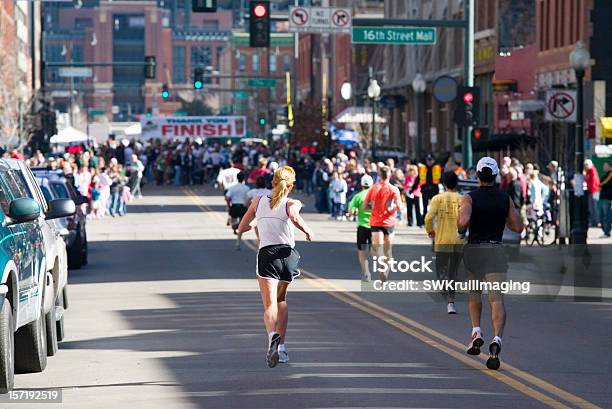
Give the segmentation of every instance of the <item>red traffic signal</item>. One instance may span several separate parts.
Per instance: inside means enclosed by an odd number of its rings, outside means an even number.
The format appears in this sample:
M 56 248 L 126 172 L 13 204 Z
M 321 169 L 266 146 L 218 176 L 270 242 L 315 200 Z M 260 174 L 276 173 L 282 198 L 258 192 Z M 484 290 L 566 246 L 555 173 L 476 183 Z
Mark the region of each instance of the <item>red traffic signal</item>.
M 263 4 L 258 4 L 254 7 L 253 12 L 253 13 L 256 17 L 260 18 L 265 17 L 265 16 L 267 13 L 267 9 L 265 5 Z
M 473 137 L 476 139 L 480 139 L 482 137 L 482 133 L 481 129 L 476 128 L 473 132 Z
M 472 103 L 474 100 L 474 95 L 470 92 L 468 92 L 463 95 L 463 99 L 465 103 Z

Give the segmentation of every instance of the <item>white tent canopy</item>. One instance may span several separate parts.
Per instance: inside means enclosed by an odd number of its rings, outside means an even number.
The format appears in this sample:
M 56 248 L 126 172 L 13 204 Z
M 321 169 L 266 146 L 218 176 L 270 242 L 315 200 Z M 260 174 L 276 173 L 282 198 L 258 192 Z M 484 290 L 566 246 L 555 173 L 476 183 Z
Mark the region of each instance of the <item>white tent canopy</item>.
M 141 124 L 139 123 L 133 123 L 135 124 L 129 126 L 123 130 L 124 134 L 127 136 L 140 136 L 142 132 Z
M 72 127 L 68 127 L 58 132 L 58 133 L 50 138 L 50 142 L 54 144 L 61 144 L 82 143 L 86 143 L 91 139 L 87 134 Z
M 372 123 L 372 107 L 349 107 L 344 110 L 336 116 L 335 121 L 337 123 Z M 375 117 L 378 124 L 382 124 L 386 123 L 386 119 L 377 113 L 376 113 Z

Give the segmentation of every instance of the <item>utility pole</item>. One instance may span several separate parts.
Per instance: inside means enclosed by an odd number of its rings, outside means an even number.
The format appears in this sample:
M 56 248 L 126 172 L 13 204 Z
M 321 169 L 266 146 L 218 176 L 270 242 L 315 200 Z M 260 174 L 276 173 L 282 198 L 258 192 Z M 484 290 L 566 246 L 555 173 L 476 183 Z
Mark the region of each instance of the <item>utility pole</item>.
M 464 0 L 464 18 L 467 22 L 467 28 L 465 31 L 465 36 L 464 75 L 466 85 L 470 87 L 474 85 L 474 0 Z M 463 139 L 463 165 L 466 170 L 473 165 L 473 155 L 471 143 L 471 133 L 472 127 L 467 126 L 464 128 Z

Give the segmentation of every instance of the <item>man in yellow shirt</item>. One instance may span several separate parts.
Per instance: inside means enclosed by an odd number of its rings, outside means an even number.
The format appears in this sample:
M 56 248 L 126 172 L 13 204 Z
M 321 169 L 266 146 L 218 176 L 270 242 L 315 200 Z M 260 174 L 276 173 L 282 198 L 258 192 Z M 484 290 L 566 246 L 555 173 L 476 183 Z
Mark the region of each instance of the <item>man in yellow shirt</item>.
M 434 249 L 436 256 L 436 270 L 439 280 L 456 280 L 462 254 L 462 240 L 458 238 L 457 227 L 461 197 L 457 192 L 458 176 L 452 171 L 443 173 L 442 182 L 445 187 L 445 192 L 434 196 L 430 202 L 430 206 L 425 217 L 425 228 L 430 238 L 434 239 Z M 447 299 L 447 313 L 456 315 L 454 289 L 447 292 L 443 292 L 443 296 Z

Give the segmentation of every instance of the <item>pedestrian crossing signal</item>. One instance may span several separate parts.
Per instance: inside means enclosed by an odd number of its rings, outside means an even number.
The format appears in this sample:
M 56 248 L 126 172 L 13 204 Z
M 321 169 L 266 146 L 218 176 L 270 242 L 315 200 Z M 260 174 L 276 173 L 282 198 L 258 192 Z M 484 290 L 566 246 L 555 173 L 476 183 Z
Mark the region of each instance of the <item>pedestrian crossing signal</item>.
M 471 134 L 472 143 L 480 141 L 485 141 L 489 139 L 489 128 L 487 127 L 474 127 L 476 128 L 472 129 Z
M 265 126 L 266 120 L 265 122 L 265 118 L 261 118 L 259 119 L 259 123 L 261 126 Z
M 192 0 L 192 11 L 195 12 L 213 13 L 217 11 L 217 0 Z

